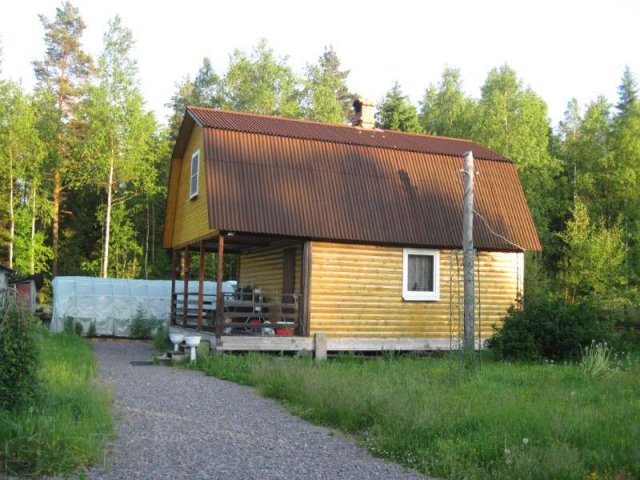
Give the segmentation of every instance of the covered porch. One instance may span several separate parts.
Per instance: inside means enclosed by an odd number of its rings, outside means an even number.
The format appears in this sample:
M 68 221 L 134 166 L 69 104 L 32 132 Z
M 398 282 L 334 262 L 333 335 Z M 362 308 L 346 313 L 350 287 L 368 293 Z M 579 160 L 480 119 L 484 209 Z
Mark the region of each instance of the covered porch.
M 241 337 L 250 342 L 258 342 L 264 345 L 296 342 L 298 338 L 309 338 L 309 308 L 310 242 L 303 239 L 276 236 L 244 234 L 236 232 L 219 231 L 195 242 L 172 249 L 172 280 L 170 322 L 173 329 L 180 328 L 198 332 L 220 347 L 229 337 Z M 233 288 L 231 282 L 224 282 L 226 265 L 229 278 L 230 257 L 234 258 L 237 288 Z M 205 290 L 205 279 L 207 275 L 215 278 L 216 286 L 215 292 Z

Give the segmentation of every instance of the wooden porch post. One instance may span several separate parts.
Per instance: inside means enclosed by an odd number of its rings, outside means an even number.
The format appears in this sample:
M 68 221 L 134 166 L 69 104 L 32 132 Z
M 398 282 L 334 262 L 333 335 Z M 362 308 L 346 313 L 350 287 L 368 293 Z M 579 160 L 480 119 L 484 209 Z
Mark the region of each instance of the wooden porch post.
M 183 297 L 183 326 L 184 328 L 188 327 L 188 291 L 190 275 L 190 253 L 189 246 L 184 247 L 183 262 L 183 272 L 184 284 Z
M 224 259 L 224 234 L 221 232 L 218 239 L 218 248 L 217 255 L 218 253 L 216 285 L 216 307 L 215 328 L 215 332 L 218 346 L 222 343 L 222 337 L 224 330 L 224 301 L 222 288 Z
M 202 331 L 203 304 L 203 298 L 205 266 L 205 244 L 203 240 L 200 241 L 199 260 L 199 274 L 198 297 L 198 306 L 197 327 L 198 331 Z
M 171 282 L 170 313 L 170 325 L 176 325 L 176 289 L 177 267 L 177 251 L 174 249 L 172 249 L 172 278 Z
M 304 241 L 303 244 L 301 274 L 301 297 L 299 315 L 299 324 L 297 330 L 297 334 L 303 336 L 309 336 L 310 300 L 311 274 L 311 241 Z

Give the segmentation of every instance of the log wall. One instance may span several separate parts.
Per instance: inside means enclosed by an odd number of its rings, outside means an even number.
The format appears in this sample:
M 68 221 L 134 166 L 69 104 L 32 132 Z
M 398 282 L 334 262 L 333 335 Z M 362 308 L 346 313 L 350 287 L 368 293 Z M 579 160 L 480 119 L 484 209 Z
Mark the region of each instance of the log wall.
M 448 338 L 459 335 L 462 326 L 463 271 L 461 251 L 440 250 L 440 299 L 436 301 L 404 301 L 402 297 L 402 248 L 313 242 L 312 257 L 310 304 L 310 333 L 326 333 L 332 337 L 409 338 Z M 521 253 L 492 252 L 479 252 L 476 261 L 476 329 L 483 339 L 491 335 L 491 324 L 499 322 L 522 289 L 523 267 Z
M 238 284 L 239 287 L 251 286 L 253 288 L 262 288 L 265 293 L 267 301 L 280 301 L 279 294 L 286 293 L 295 293 L 300 294 L 301 290 L 300 286 L 302 254 L 302 245 L 281 244 L 259 250 L 258 252 L 241 254 L 239 261 Z M 295 275 L 295 292 L 282 292 L 283 278 L 283 270 L 284 250 L 288 248 L 296 248 Z

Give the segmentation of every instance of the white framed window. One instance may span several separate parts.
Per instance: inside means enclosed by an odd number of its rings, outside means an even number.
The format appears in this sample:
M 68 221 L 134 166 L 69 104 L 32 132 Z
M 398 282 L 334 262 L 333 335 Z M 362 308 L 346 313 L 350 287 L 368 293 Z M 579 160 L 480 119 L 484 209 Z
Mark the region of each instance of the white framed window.
M 404 248 L 403 251 L 403 299 L 411 301 L 434 301 L 439 300 L 439 251 L 437 250 Z
M 198 150 L 191 156 L 191 167 L 190 184 L 190 188 L 189 199 L 195 198 L 198 194 L 199 175 L 200 159 L 200 150 Z

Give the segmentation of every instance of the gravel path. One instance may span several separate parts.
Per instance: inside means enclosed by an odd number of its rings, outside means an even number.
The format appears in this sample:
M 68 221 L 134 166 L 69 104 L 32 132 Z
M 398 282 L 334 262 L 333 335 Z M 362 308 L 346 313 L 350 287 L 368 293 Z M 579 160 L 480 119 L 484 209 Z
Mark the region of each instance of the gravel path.
M 420 479 L 426 478 L 399 466 L 373 457 L 363 449 L 333 435 L 330 430 L 312 425 L 290 414 L 274 402 L 257 395 L 253 389 L 205 376 L 198 372 L 165 367 L 144 365 L 133 366 L 131 362 L 150 361 L 152 354 L 151 346 L 141 343 L 97 342 L 95 348 L 102 380 L 115 384 L 118 437 L 107 460 L 107 472 L 92 470 L 90 478 L 119 479 L 289 479 Z

